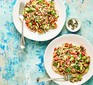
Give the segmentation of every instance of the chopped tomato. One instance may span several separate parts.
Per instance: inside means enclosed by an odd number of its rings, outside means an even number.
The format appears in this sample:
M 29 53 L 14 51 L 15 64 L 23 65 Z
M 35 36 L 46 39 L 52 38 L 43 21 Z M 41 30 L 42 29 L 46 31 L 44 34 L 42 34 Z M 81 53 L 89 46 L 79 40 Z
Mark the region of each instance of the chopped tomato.
M 53 54 L 55 58 L 57 56 L 58 55 L 54 52 Z
M 70 63 L 67 59 L 66 64 L 69 65 L 70 65 Z
M 33 25 L 36 25 L 36 22 L 34 20 Z
M 60 65 L 64 64 L 63 63 L 63 61 L 60 61 Z
M 74 58 L 77 58 L 77 55 L 74 55 Z
M 36 8 L 36 11 L 38 11 L 38 8 Z
M 74 63 L 75 63 L 75 60 L 71 61 Z
M 26 20 L 26 23 L 29 23 L 30 21 L 31 20 Z
M 72 44 L 69 44 L 69 47 L 72 47 Z
M 70 56 L 68 56 L 68 59 L 70 59 Z
M 57 57 L 55 57 L 54 60 L 56 61 L 60 58 Z
M 49 3 L 47 2 L 46 1 L 46 5 L 49 6 Z
M 85 52 L 82 52 L 82 56 L 85 56 Z
M 69 52 L 73 55 L 76 55 L 76 53 L 74 52 Z
M 26 23 L 26 24 L 28 27 L 29 29 L 30 27 L 29 23 Z
M 58 48 L 54 48 L 54 51 L 58 50 L 56 49 Z
M 30 0 L 30 2 L 33 2 L 35 0 Z
M 65 43 L 65 47 L 68 47 L 70 45 L 67 43 Z

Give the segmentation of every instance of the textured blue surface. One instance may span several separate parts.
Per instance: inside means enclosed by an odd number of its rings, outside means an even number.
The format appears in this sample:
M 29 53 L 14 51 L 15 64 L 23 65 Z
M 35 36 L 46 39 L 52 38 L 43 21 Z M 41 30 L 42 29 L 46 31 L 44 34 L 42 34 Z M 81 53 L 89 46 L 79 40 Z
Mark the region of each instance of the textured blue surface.
M 16 2 L 16 0 L 0 0 L 0 36 L 0 85 L 56 85 L 56 84 L 52 82 L 48 82 L 36 83 L 35 79 L 39 76 L 40 77 L 48 77 L 48 76 L 45 70 L 44 65 L 44 53 L 46 48 L 50 41 L 44 42 L 37 42 L 26 39 L 26 49 L 24 53 L 20 54 L 20 49 L 19 45 L 20 41 L 20 35 L 16 29 L 14 25 L 12 15 L 13 7 Z M 67 13 L 67 18 L 71 17 L 75 17 L 81 20 L 82 24 L 81 30 L 75 33 L 76 34 L 81 35 L 86 38 L 93 44 L 93 8 L 93 0 L 65 0 L 66 11 Z M 60 36 L 66 34 L 71 34 L 65 27 L 64 28 L 60 34 L 57 36 Z M 83 85 L 93 85 L 93 77 L 88 81 Z

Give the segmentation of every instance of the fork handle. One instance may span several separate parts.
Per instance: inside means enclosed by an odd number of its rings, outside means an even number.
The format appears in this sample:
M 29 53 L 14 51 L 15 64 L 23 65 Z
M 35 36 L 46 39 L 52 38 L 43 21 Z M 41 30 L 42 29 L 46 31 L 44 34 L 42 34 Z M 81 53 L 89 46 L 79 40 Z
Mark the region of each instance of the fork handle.
M 25 40 L 23 34 L 21 37 L 21 46 L 25 46 Z
M 54 80 L 64 80 L 64 78 L 38 78 L 37 82 L 41 82 Z
M 22 31 L 21 42 L 21 46 L 25 47 L 25 43 L 24 34 L 24 20 L 20 21 L 22 22 Z

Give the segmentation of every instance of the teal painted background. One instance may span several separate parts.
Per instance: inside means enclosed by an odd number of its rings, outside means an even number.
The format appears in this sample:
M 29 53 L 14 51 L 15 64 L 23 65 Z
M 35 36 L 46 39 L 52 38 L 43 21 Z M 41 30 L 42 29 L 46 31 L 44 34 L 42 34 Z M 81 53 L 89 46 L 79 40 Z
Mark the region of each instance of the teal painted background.
M 20 49 L 19 45 L 20 41 L 20 35 L 16 29 L 14 25 L 12 16 L 13 6 L 15 5 L 16 1 L 17 0 L 0 0 L 0 85 L 58 85 L 52 82 L 48 82 L 36 83 L 35 79 L 38 77 L 48 77 L 44 68 L 44 53 L 47 46 L 51 41 L 42 42 L 38 42 L 27 39 L 26 40 L 26 49 L 24 53 L 20 54 Z M 93 44 L 93 0 L 65 0 L 65 4 L 66 8 L 67 18 L 71 17 L 75 17 L 81 20 L 82 23 L 81 30 L 75 33 L 76 34 L 80 35 L 86 38 L 87 39 Z M 67 30 L 65 26 L 64 27 L 64 28 L 58 36 L 60 36 L 66 34 L 72 34 Z M 93 77 L 88 81 L 83 85 L 93 85 Z

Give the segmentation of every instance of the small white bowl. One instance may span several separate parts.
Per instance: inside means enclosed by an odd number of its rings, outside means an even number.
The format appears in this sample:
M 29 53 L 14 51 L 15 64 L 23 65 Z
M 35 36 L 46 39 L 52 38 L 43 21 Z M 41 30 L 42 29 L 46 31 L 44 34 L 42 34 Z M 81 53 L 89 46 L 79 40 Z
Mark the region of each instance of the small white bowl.
M 81 23 L 79 19 L 75 18 L 69 18 L 68 20 L 67 18 L 66 24 L 66 28 L 71 32 L 77 32 L 81 27 Z M 68 26 L 68 22 L 71 20 L 73 20 L 77 21 L 78 25 L 75 29 L 70 29 L 72 28 Z

